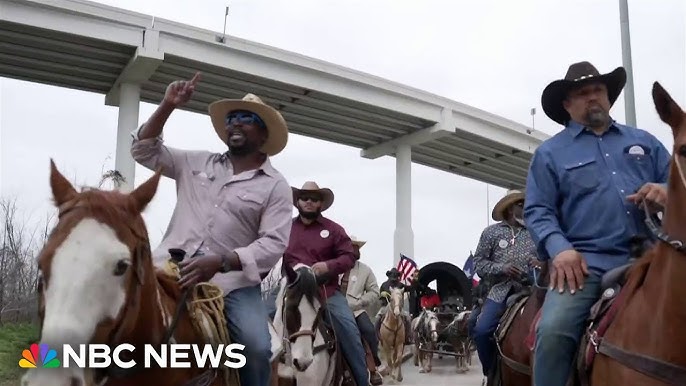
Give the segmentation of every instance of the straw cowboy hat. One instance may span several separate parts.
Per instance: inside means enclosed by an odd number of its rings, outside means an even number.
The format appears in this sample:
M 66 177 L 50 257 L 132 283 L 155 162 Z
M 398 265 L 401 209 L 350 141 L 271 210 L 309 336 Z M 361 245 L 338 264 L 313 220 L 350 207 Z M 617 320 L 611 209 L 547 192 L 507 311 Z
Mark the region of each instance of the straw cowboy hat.
M 627 76 L 624 67 L 619 67 L 609 73 L 601 75 L 595 67 L 588 62 L 585 61 L 573 64 L 569 67 L 564 79 L 554 81 L 547 86 L 543 91 L 541 99 L 542 107 L 547 116 L 556 122 L 563 125 L 572 118 L 564 108 L 563 103 L 569 91 L 586 83 L 592 81 L 599 81 L 605 84 L 607 88 L 608 96 L 611 106 L 614 104 L 626 83 Z
M 314 181 L 308 181 L 303 184 L 302 188 L 298 189 L 292 186 L 293 198 L 293 203 L 297 208 L 297 202 L 301 194 L 306 192 L 313 193 L 317 193 L 321 195 L 322 199 L 322 203 L 321 210 L 322 212 L 326 210 L 333 204 L 334 198 L 334 194 L 330 189 L 326 188 L 320 188 Z
M 357 245 L 360 248 L 366 244 L 366 241 L 364 241 L 358 240 L 356 236 L 352 235 L 351 234 L 350 238 L 352 242 L 353 245 Z
M 519 190 L 509 190 L 504 197 L 499 200 L 494 207 L 492 213 L 492 217 L 494 221 L 503 221 L 505 218 L 505 212 L 507 208 L 518 201 L 521 201 L 525 199 L 525 193 Z
M 268 137 L 260 151 L 270 156 L 274 156 L 283 150 L 287 144 L 288 136 L 288 127 L 282 115 L 275 109 L 267 105 L 258 97 L 252 94 L 248 94 L 242 99 L 224 99 L 211 103 L 208 108 L 209 114 L 214 128 L 217 134 L 224 143 L 227 143 L 227 138 L 228 134 L 225 122 L 227 114 L 233 111 L 240 110 L 248 111 L 257 114 L 265 124 L 268 132 Z

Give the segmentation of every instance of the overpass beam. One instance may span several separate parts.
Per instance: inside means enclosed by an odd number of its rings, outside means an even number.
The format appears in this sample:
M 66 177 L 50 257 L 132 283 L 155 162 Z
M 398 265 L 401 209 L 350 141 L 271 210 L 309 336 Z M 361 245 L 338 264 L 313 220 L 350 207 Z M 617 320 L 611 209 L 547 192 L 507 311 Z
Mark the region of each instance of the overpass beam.
M 414 259 L 414 238 L 411 217 L 412 211 L 411 192 L 412 188 L 411 179 L 411 145 L 405 144 L 397 145 L 395 154 L 396 162 L 396 228 L 394 232 L 394 254 L 393 267 L 397 266 L 401 253 L 409 257 Z
M 120 96 L 119 101 L 116 149 L 115 162 L 115 169 L 125 178 L 120 190 L 126 191 L 130 191 L 134 188 L 135 168 L 135 163 L 131 155 L 130 150 L 132 142 L 131 131 L 138 127 L 140 99 L 140 85 L 136 83 L 121 83 L 119 89 Z
M 377 144 L 361 150 L 361 156 L 370 159 L 375 159 L 385 155 L 389 155 L 400 146 L 407 145 L 409 146 L 418 145 L 444 137 L 455 133 L 455 124 L 452 110 L 447 108 L 443 108 L 438 123 L 431 126 L 391 140 Z

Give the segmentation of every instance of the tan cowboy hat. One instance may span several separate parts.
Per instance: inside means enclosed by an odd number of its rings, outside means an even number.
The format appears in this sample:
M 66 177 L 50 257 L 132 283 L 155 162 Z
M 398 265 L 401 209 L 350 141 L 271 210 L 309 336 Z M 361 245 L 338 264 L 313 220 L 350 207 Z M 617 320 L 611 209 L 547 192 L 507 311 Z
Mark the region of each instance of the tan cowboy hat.
M 245 110 L 257 114 L 265 123 L 268 133 L 268 137 L 260 151 L 270 156 L 274 156 L 283 150 L 287 144 L 288 136 L 288 127 L 283 117 L 277 110 L 266 104 L 258 97 L 252 94 L 247 94 L 242 100 L 234 99 L 224 99 L 211 103 L 208 108 L 209 114 L 214 128 L 217 134 L 224 143 L 227 143 L 227 134 L 225 120 L 228 113 L 238 110 Z
M 505 212 L 507 208 L 518 201 L 521 201 L 525 199 L 525 193 L 519 190 L 509 190 L 504 197 L 499 200 L 494 207 L 492 213 L 492 217 L 494 221 L 503 221 L 505 217 Z
M 619 67 L 609 73 L 601 75 L 593 65 L 585 61 L 584 62 L 574 63 L 569 67 L 564 79 L 557 80 L 551 83 L 544 89 L 541 99 L 542 107 L 547 116 L 559 124 L 565 125 L 571 118 L 563 106 L 563 102 L 566 98 L 568 92 L 572 89 L 580 86 L 587 82 L 594 81 L 598 81 L 606 84 L 609 101 L 611 106 L 614 104 L 626 83 L 627 77 L 624 67 Z
M 293 203 L 297 208 L 297 202 L 299 197 L 301 193 L 306 192 L 315 192 L 319 193 L 322 197 L 322 203 L 321 210 L 322 212 L 326 210 L 333 204 L 334 198 L 334 194 L 330 189 L 326 188 L 320 188 L 314 181 L 308 181 L 303 184 L 302 188 L 298 189 L 292 186 L 293 198 Z
M 366 244 L 366 241 L 364 241 L 358 240 L 356 236 L 352 235 L 351 234 L 350 238 L 352 242 L 353 245 L 357 245 L 360 248 Z

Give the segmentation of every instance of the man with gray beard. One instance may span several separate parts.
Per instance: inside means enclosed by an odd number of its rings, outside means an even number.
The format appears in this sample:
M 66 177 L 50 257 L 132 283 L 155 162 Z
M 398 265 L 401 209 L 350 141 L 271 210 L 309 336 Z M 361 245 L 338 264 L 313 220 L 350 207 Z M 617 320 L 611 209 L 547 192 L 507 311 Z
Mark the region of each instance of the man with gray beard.
M 549 260 L 550 282 L 537 326 L 533 378 L 534 386 L 564 386 L 567 382 L 590 309 L 600 296 L 602 275 L 612 269 L 626 264 L 630 256 L 631 240 L 636 237 L 649 237 L 642 204 L 651 208 L 663 206 L 667 200 L 665 184 L 669 175 L 670 153 L 650 132 L 618 123 L 609 116 L 610 109 L 619 96 L 626 82 L 626 71 L 620 67 L 602 76 L 589 62 L 580 62 L 570 66 L 564 79 L 552 82 L 543 91 L 541 104 L 547 116 L 565 127 L 562 131 L 546 141 L 535 150 L 529 169 L 524 213 L 527 226 L 537 247 L 539 260 Z
M 498 223 L 489 226 L 483 231 L 474 254 L 474 261 L 477 275 L 483 278 L 488 277 L 492 284 L 482 306 L 478 317 L 472 331 L 484 377 L 491 375 L 492 366 L 495 359 L 496 349 L 494 334 L 497 328 L 501 317 L 507 308 L 507 300 L 509 296 L 520 291 L 529 274 L 532 261 L 536 260 L 536 248 L 528 231 L 525 226 L 522 214 L 525 194 L 517 190 L 510 190 L 495 206 L 492 212 L 492 219 Z M 488 380 L 484 379 L 483 384 Z

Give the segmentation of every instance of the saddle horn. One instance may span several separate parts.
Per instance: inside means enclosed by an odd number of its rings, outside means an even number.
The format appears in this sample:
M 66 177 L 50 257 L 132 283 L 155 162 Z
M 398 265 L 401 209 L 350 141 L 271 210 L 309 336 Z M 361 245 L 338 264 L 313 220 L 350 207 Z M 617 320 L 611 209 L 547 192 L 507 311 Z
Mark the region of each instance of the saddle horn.
M 172 249 L 168 249 L 168 251 L 171 256 L 171 259 L 177 264 L 184 260 L 186 254 L 185 250 L 176 248 L 170 248 Z

